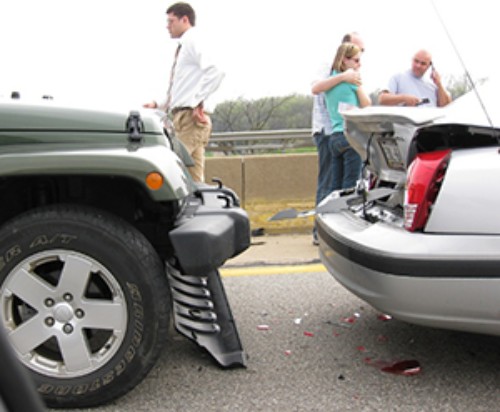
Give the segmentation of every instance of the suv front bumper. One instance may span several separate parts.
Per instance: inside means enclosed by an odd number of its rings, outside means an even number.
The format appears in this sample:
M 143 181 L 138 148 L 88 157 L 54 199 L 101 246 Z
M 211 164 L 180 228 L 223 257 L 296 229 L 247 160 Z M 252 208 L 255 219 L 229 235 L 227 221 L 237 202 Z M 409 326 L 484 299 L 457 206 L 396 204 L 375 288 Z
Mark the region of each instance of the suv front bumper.
M 194 198 L 190 199 L 184 212 L 177 221 L 176 228 L 170 232 L 170 237 L 178 263 L 183 273 L 193 276 L 204 276 L 211 271 L 219 268 L 228 259 L 241 253 L 250 246 L 250 225 L 248 217 L 245 211 L 239 207 L 239 202 L 234 192 L 222 187 L 215 188 L 209 187 L 199 189 Z
M 219 187 L 201 187 L 189 201 L 174 230 L 170 232 L 170 238 L 174 248 L 175 259 L 167 265 L 167 274 L 172 295 L 175 327 L 182 334 L 206 349 L 222 367 L 245 366 L 245 355 L 218 269 L 228 259 L 246 250 L 250 244 L 250 228 L 248 216 L 239 206 L 239 201 L 234 192 L 219 185 Z

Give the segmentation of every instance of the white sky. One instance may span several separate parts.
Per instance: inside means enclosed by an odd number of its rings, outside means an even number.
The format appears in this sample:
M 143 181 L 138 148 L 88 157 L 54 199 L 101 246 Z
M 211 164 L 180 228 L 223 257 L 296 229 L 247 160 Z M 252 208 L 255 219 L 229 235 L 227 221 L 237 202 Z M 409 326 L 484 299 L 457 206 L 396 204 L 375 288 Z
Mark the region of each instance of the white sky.
M 249 99 L 295 93 L 309 94 L 311 82 L 322 62 L 331 62 L 343 34 L 350 31 L 358 31 L 364 38 L 366 50 L 362 60 L 362 75 L 368 93 L 384 85 L 393 73 L 409 68 L 413 52 L 425 47 L 433 53 L 434 64 L 443 77 L 464 73 L 459 60 L 434 10 L 431 0 L 410 1 L 406 0 L 310 0 L 304 1 L 282 0 L 190 0 L 197 13 L 197 25 L 212 45 L 217 60 L 227 75 L 213 102 L 241 97 Z M 12 90 L 19 90 L 23 96 L 36 97 L 50 93 L 55 99 L 94 103 L 136 105 L 164 95 L 174 51 L 174 42 L 167 33 L 165 9 L 174 1 L 154 0 L 0 0 L 0 95 L 8 96 Z M 496 45 L 500 34 L 495 0 L 433 0 L 473 78 L 489 76 L 500 68 Z

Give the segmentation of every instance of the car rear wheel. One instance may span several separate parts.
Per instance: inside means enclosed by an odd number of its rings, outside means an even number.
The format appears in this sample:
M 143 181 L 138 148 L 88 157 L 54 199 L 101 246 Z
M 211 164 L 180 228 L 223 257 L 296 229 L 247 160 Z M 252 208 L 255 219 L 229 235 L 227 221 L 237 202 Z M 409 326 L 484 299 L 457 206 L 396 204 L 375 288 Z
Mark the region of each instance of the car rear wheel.
M 69 206 L 47 208 L 31 212 L 10 222 L 0 230 L 0 310 L 1 322 L 18 357 L 33 376 L 38 391 L 50 407 L 87 407 L 106 403 L 126 393 L 140 382 L 155 363 L 166 339 L 171 304 L 167 282 L 162 264 L 157 254 L 146 238 L 124 221 L 96 210 Z

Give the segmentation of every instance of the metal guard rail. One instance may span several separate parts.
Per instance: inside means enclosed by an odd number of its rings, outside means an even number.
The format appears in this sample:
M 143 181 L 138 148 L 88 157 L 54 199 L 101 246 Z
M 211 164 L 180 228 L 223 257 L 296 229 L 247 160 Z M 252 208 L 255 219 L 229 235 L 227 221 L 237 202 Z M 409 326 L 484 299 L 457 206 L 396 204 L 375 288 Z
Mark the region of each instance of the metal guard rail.
M 291 129 L 287 130 L 253 131 L 223 132 L 219 132 L 213 133 L 206 148 L 206 152 L 237 155 L 266 153 L 276 153 L 283 152 L 287 149 L 307 147 L 315 146 L 313 145 L 311 129 Z

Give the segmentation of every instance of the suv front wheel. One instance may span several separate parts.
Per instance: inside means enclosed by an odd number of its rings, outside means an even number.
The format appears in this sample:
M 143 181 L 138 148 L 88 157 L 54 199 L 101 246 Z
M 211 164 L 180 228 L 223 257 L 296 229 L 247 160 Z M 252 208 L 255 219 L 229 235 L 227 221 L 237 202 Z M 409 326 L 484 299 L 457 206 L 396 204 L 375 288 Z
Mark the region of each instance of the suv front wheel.
M 86 407 L 106 403 L 123 395 L 139 383 L 155 363 L 166 340 L 171 305 L 169 291 L 163 265 L 154 249 L 144 236 L 127 223 L 113 216 L 94 209 L 77 206 L 55 206 L 32 211 L 13 220 L 0 229 L 0 319 L 17 356 L 31 373 L 38 391 L 49 407 Z

